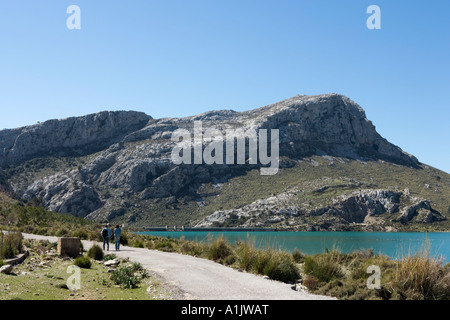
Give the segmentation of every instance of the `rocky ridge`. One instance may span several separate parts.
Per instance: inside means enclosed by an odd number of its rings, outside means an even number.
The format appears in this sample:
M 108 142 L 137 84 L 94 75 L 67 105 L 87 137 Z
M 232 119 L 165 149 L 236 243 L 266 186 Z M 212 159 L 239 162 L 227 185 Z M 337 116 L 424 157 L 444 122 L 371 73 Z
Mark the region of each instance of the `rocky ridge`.
M 228 219 L 241 220 L 240 227 L 265 227 L 273 223 L 279 223 L 292 230 L 314 231 L 325 230 L 353 230 L 357 225 L 367 230 L 392 231 L 392 227 L 386 223 L 386 219 L 395 222 L 407 223 L 414 219 L 419 223 L 430 223 L 447 219 L 431 207 L 430 201 L 425 199 L 411 196 L 408 190 L 401 191 L 383 190 L 375 190 L 371 189 L 355 191 L 332 199 L 332 204 L 324 206 L 311 208 L 308 204 L 294 205 L 296 194 L 304 191 L 295 189 L 265 199 L 261 199 L 241 208 L 215 212 L 196 224 L 196 227 L 215 227 L 223 225 Z M 386 216 L 380 218 L 381 214 Z
M 103 112 L 82 117 L 48 121 L 33 126 L 0 131 L 0 165 L 4 168 L 20 166 L 32 159 L 54 156 L 76 158 L 91 155 L 87 163 L 48 174 L 25 185 L 14 184 L 11 179 L 4 183 L 25 200 L 39 198 L 48 210 L 100 220 L 123 219 L 133 224 L 133 219 L 126 220 L 128 213 L 145 201 L 159 201 L 166 198 L 169 204 L 187 196 L 194 200 L 197 196 L 198 189 L 202 184 L 224 181 L 259 167 L 259 165 L 236 165 L 174 164 L 170 156 L 176 142 L 171 140 L 172 134 L 176 129 L 186 129 L 193 133 L 193 121 L 202 121 L 203 129 L 214 128 L 222 132 L 232 128 L 241 128 L 245 131 L 264 129 L 278 129 L 280 134 L 280 167 L 286 170 L 294 166 L 300 159 L 314 155 L 338 157 L 347 159 L 385 161 L 410 168 L 420 168 L 422 164 L 413 156 L 408 154 L 379 135 L 361 107 L 348 98 L 338 94 L 326 94 L 314 96 L 296 96 L 286 100 L 250 111 L 238 112 L 230 110 L 212 111 L 190 117 L 155 119 L 140 112 Z M 194 224 L 207 226 L 214 222 L 220 222 L 233 213 L 244 217 L 258 208 L 283 213 L 274 215 L 274 219 L 280 216 L 326 216 L 335 220 L 330 224 L 359 223 L 377 216 L 379 212 L 400 213 L 398 200 L 406 195 L 390 190 L 368 190 L 358 195 L 335 199 L 336 205 L 307 210 L 286 200 L 284 208 L 282 199 L 289 196 L 281 192 L 273 198 L 261 199 L 243 208 L 217 212 L 208 217 L 199 218 Z M 416 203 L 414 208 L 404 209 L 398 218 L 401 223 L 408 223 L 420 211 L 424 221 L 429 223 L 445 218 L 433 210 L 429 201 L 410 198 L 403 200 Z

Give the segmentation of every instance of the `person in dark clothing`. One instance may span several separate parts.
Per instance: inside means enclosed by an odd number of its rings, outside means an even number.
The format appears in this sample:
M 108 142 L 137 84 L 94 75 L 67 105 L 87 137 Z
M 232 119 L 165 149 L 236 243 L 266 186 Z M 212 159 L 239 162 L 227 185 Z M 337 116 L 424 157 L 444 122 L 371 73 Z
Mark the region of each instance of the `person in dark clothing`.
M 103 239 L 103 250 L 105 250 L 105 245 L 106 243 L 107 251 L 109 251 L 109 240 L 112 234 L 112 232 L 110 229 L 108 224 L 107 223 L 103 229 L 102 228 L 101 235 Z

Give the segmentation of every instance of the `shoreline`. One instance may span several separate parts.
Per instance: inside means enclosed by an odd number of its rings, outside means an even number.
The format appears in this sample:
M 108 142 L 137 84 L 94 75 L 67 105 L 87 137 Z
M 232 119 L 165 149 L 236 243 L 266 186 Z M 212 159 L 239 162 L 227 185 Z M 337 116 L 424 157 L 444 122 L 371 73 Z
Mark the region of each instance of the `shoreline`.
M 402 230 L 396 231 L 366 231 L 344 230 L 316 230 L 312 231 L 294 230 L 282 230 L 275 228 L 259 228 L 219 228 L 186 228 L 182 230 L 175 230 L 167 229 L 163 227 L 142 227 L 146 230 L 136 230 L 131 227 L 127 229 L 132 233 L 149 232 L 155 231 L 160 232 L 275 232 L 298 233 L 339 233 L 337 232 L 346 233 L 380 233 L 384 234 L 395 233 L 450 233 L 450 230 L 446 231 L 406 231 Z

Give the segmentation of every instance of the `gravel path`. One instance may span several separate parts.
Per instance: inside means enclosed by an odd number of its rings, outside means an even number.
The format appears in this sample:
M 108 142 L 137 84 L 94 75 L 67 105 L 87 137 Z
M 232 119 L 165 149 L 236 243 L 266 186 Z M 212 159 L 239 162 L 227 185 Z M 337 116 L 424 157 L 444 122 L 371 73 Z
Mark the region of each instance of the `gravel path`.
M 186 255 L 125 246 L 121 246 L 121 251 L 109 250 L 119 258 L 128 258 L 132 261 L 141 263 L 146 268 L 160 279 L 163 286 L 176 293 L 175 299 L 204 300 L 328 300 L 335 298 L 324 296 L 315 295 L 305 292 L 292 290 L 291 285 L 267 279 L 257 275 L 241 272 L 209 260 Z M 57 237 L 42 236 L 23 233 L 24 237 L 30 239 L 42 239 L 57 243 Z M 84 249 L 88 250 L 94 242 L 82 240 Z M 110 249 L 115 247 L 110 244 Z

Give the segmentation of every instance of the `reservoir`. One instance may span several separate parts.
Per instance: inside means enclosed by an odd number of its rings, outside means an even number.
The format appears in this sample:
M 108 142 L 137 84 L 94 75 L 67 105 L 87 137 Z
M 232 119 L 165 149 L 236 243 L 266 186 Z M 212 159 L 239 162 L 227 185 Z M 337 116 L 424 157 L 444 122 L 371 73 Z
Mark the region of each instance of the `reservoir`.
M 280 231 L 169 231 L 146 231 L 137 233 L 142 234 L 175 238 L 182 237 L 186 240 L 201 242 L 207 242 L 220 236 L 224 237 L 229 243 L 233 244 L 237 241 L 244 241 L 259 249 L 269 248 L 291 252 L 296 249 L 306 254 L 323 253 L 327 250 L 336 249 L 344 253 L 349 253 L 363 249 L 373 249 L 374 254 L 384 254 L 393 259 L 397 259 L 403 256 L 418 252 L 428 245 L 430 257 L 440 257 L 444 263 L 450 263 L 450 232 L 430 232 L 426 233 L 416 232 L 302 232 Z

